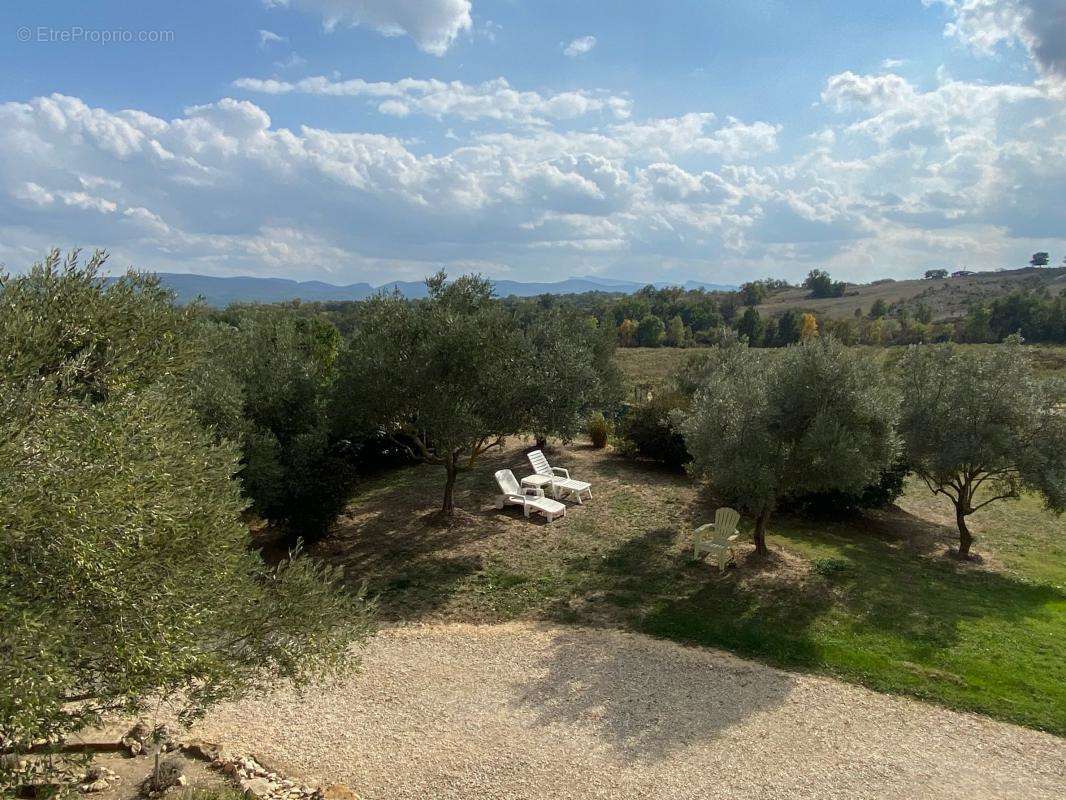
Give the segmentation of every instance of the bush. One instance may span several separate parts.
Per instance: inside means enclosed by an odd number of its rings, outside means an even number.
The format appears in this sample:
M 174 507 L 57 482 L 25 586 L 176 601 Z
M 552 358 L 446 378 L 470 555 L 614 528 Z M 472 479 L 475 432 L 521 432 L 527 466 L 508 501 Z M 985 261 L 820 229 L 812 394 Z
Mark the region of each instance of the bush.
M 602 413 L 597 411 L 592 414 L 588 421 L 588 434 L 595 448 L 600 449 L 606 447 L 610 433 L 610 426 Z
M 812 563 L 812 571 L 816 574 L 826 577 L 830 577 L 837 574 L 847 571 L 850 566 L 850 562 L 845 559 L 837 557 L 825 557 L 815 559 Z
M 811 493 L 792 498 L 782 504 L 783 509 L 814 516 L 825 516 L 852 513 L 859 509 L 870 508 L 884 508 L 890 506 L 902 495 L 906 476 L 910 470 L 906 462 L 900 461 L 882 473 L 878 481 L 853 492 L 839 491 Z
M 665 392 L 653 396 L 646 402 L 630 409 L 619 425 L 620 436 L 629 443 L 637 455 L 655 460 L 674 469 L 681 469 L 690 459 L 684 439 L 676 427 L 673 418 L 675 411 L 687 410 L 688 400 L 678 392 Z

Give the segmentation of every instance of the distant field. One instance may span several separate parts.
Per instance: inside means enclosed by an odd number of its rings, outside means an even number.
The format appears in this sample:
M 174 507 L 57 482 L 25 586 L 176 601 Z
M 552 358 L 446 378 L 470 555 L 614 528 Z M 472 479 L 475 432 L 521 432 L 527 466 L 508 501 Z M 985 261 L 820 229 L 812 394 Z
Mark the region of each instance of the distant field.
M 792 308 L 808 310 L 825 317 L 838 318 L 852 316 L 858 308 L 865 314 L 879 298 L 889 304 L 901 301 L 923 302 L 932 310 L 934 319 L 938 321 L 961 317 L 965 312 L 968 304 L 973 300 L 1006 294 L 1014 290 L 1046 288 L 1054 293 L 1066 290 L 1066 268 L 1043 268 L 981 273 L 972 276 L 937 280 L 910 280 L 858 285 L 849 285 L 846 295 L 839 298 L 809 299 L 807 289 L 795 289 L 777 294 L 757 308 L 764 315 L 775 315 Z
M 699 353 L 702 348 L 619 348 L 616 352 L 616 357 L 625 377 L 626 383 L 630 390 L 647 389 L 661 384 L 667 379 L 684 363 L 685 359 Z M 1038 371 L 1046 375 L 1057 375 L 1066 379 L 1066 345 L 1027 345 L 1026 349 Z M 891 361 L 901 356 L 904 351 L 903 347 L 880 348 L 864 347 L 862 349 L 876 354 Z M 992 347 L 996 345 L 955 345 L 959 347 L 980 349 Z

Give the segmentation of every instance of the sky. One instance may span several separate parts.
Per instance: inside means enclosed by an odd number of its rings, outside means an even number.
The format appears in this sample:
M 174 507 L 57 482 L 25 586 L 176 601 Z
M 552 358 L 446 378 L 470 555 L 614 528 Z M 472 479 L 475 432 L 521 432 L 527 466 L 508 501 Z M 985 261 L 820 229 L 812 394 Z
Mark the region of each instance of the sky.
M 163 3 L 7 0 L 0 8 L 0 258 L 7 271 L 22 272 L 53 247 L 109 250 L 111 268 L 324 280 L 336 284 L 419 279 L 439 269 L 528 282 L 576 277 L 736 283 L 769 276 L 796 280 L 815 267 L 849 281 L 912 277 L 932 267 L 988 269 L 1023 266 L 1034 251 L 1048 250 L 1057 264 L 1066 256 L 1066 0 L 748 0 L 744 2 L 529 0 L 223 0 Z

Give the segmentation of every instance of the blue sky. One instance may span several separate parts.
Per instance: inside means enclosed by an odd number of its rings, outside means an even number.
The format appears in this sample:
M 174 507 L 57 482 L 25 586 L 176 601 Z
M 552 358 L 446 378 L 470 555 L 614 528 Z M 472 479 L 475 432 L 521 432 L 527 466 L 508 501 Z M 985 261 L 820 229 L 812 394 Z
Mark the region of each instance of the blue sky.
M 1058 263 L 1066 250 L 1066 0 L 901 0 L 897 2 L 534 2 L 527 0 L 226 0 L 212 3 L 148 4 L 134 12 L 118 2 L 8 2 L 0 13 L 0 177 L 0 261 L 19 272 L 51 246 L 109 249 L 114 267 L 322 279 L 337 283 L 418 278 L 439 268 L 523 280 L 550 280 L 575 275 L 734 282 L 770 275 L 797 279 L 815 266 L 852 280 L 910 276 L 933 266 L 991 268 L 1022 265 L 1034 250 L 1050 250 Z

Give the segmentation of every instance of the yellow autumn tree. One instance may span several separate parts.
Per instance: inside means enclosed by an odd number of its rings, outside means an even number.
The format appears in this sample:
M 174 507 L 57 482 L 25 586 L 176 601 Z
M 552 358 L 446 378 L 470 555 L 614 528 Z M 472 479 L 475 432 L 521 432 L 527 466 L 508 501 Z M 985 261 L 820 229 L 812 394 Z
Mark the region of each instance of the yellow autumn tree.
M 623 347 L 631 347 L 635 345 L 638 325 L 633 319 L 625 319 L 618 325 L 618 337 L 619 345 Z
M 806 340 L 810 338 L 818 336 L 819 333 L 817 319 L 812 313 L 804 313 L 801 320 L 801 340 Z

